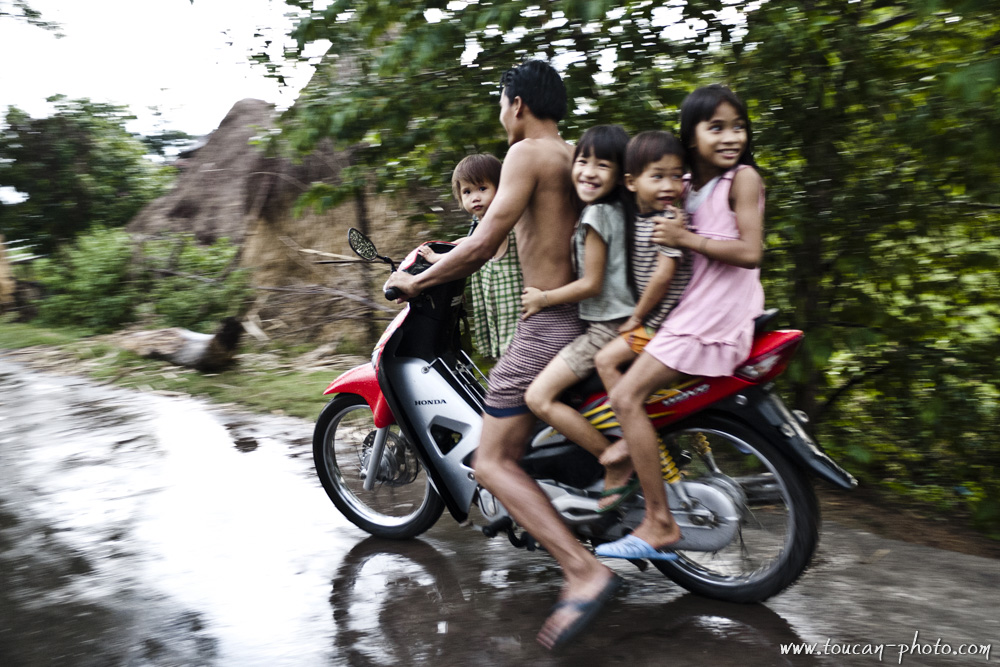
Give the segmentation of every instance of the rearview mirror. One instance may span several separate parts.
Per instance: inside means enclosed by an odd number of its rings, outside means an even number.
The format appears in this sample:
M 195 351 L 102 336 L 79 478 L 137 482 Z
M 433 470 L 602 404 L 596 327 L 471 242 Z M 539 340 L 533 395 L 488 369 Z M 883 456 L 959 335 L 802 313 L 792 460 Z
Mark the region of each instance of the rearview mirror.
M 377 249 L 372 241 L 362 232 L 353 227 L 348 230 L 348 239 L 351 249 L 359 256 L 363 259 L 370 262 L 381 261 L 389 264 L 394 272 L 395 270 L 395 264 L 390 258 L 379 255 Z

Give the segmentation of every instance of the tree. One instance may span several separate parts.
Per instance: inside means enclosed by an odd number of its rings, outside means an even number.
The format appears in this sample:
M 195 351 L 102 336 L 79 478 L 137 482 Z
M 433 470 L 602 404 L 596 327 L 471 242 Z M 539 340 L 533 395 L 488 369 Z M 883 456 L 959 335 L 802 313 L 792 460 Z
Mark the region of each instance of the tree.
M 768 292 L 807 334 L 807 345 L 792 375 L 795 403 L 822 423 L 826 439 L 867 469 L 869 479 L 886 480 L 900 490 L 915 489 L 943 504 L 973 500 L 980 517 L 1000 518 L 1000 490 L 995 481 L 1000 458 L 992 436 L 1000 425 L 993 360 L 1000 351 L 1000 308 L 993 297 L 1000 288 L 1000 197 L 994 185 L 1000 175 L 992 149 L 1000 139 L 1000 32 L 987 3 L 966 2 L 949 12 L 935 3 L 870 2 L 846 3 L 817 1 L 790 6 L 768 2 L 749 14 L 746 39 L 732 45 L 726 72 L 755 106 L 755 134 L 770 183 Z
M 147 151 L 143 144 L 123 128 L 131 118 L 123 107 L 83 100 L 66 101 L 61 95 L 48 100 L 55 103 L 57 113 L 47 118 L 34 119 L 15 107 L 9 109 L 6 118 L 7 127 L 0 132 L 0 186 L 10 186 L 29 197 L 24 202 L 0 206 L 0 232 L 9 239 L 22 238 L 38 243 L 43 251 L 51 251 L 59 242 L 71 239 L 95 225 L 110 227 L 123 226 L 146 203 L 162 192 L 169 179 L 169 169 L 155 165 L 144 157 Z
M 40 12 L 34 9 L 24 0 L 0 0 L 0 18 L 7 18 L 25 22 L 38 27 L 55 32 L 58 37 L 62 36 L 58 29 L 60 29 L 58 24 L 45 20 Z
M 316 188 L 304 201 L 327 206 L 370 187 L 389 193 L 415 184 L 446 187 L 453 165 L 470 152 L 484 151 L 502 155 L 507 146 L 497 119 L 498 83 L 501 73 L 529 55 L 570 62 L 564 77 L 572 104 L 564 132 L 570 138 L 600 118 L 602 122 L 621 122 L 633 130 L 670 123 L 687 84 L 673 74 L 666 74 L 656 65 L 667 61 L 689 69 L 693 62 L 688 53 L 706 49 L 708 37 L 695 32 L 689 42 L 665 43 L 659 39 L 658 13 L 652 3 L 630 3 L 623 9 L 610 2 L 551 2 L 540 5 L 522 0 L 481 6 L 472 3 L 365 1 L 338 0 L 322 10 L 314 10 L 310 0 L 286 0 L 303 12 L 294 33 L 300 54 L 311 41 L 328 40 L 331 44 L 326 60 L 284 120 L 283 140 L 299 151 L 309 151 L 325 138 L 352 150 L 356 167 L 346 173 L 341 188 Z M 617 49 L 618 57 L 609 59 L 609 49 Z M 702 9 L 691 8 L 692 15 L 702 16 Z M 597 76 L 605 67 L 607 83 Z
M 997 259 L 1000 255 L 1000 164 L 992 153 L 1000 142 L 1000 35 L 992 1 L 808 0 L 794 3 L 694 0 L 681 4 L 568 0 L 543 3 L 339 1 L 317 11 L 310 0 L 285 0 L 301 12 L 295 33 L 299 46 L 325 39 L 332 44 L 310 87 L 286 116 L 285 139 L 304 152 L 326 137 L 355 150 L 357 166 L 344 188 L 392 190 L 414 183 L 443 186 L 452 165 L 468 151 L 502 152 L 506 148 L 496 118 L 496 82 L 504 69 L 529 56 L 547 57 L 563 69 L 571 103 L 562 131 L 571 139 L 591 124 L 619 122 L 631 131 L 676 127 L 677 109 L 686 93 L 703 82 L 723 80 L 749 103 L 758 159 L 768 185 L 766 288 L 769 302 L 782 306 L 789 323 L 807 332 L 807 344 L 788 376 L 795 405 L 811 415 L 822 440 L 870 479 L 918 492 L 946 504 L 970 503 L 982 521 L 1000 526 L 1000 455 L 993 436 L 1000 428 L 1000 389 L 991 365 L 1000 351 Z M 331 201 L 339 190 L 316 190 L 311 202 Z

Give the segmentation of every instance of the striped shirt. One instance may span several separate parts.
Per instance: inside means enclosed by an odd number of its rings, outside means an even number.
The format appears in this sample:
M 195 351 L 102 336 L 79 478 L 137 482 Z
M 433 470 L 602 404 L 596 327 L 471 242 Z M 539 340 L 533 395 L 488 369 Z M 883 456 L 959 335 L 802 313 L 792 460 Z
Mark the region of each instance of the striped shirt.
M 636 216 L 634 230 L 634 243 L 632 249 L 632 265 L 636 286 L 640 295 L 644 293 L 656 269 L 660 255 L 675 259 L 676 267 L 667 292 L 663 299 L 649 312 L 643 321 L 643 325 L 655 331 L 680 299 L 691 276 L 691 256 L 680 249 L 658 245 L 652 242 L 651 238 L 655 225 L 650 217 Z

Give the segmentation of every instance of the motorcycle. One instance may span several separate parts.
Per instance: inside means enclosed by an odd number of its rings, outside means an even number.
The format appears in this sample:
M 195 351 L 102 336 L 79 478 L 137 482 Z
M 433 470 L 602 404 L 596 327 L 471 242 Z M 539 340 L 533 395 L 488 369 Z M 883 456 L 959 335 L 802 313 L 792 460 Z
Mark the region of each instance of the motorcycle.
M 750 356 L 728 377 L 689 377 L 680 384 L 657 392 L 648 399 L 645 408 L 661 439 L 660 456 L 669 503 L 684 538 L 674 547 L 678 560 L 652 562 L 655 567 L 681 587 L 706 597 L 735 602 L 760 602 L 778 593 L 796 581 L 810 563 L 818 542 L 819 509 L 810 474 L 845 490 L 856 486 L 856 480 L 825 454 L 805 429 L 804 415 L 789 410 L 773 390 L 772 381 L 784 371 L 804 336 L 800 330 L 763 331 L 778 311 L 761 316 Z M 374 536 L 401 540 L 415 537 L 432 527 L 446 508 L 458 523 L 468 523 L 474 506 L 487 522 L 480 529 L 489 538 L 505 533 L 514 546 L 535 550 L 537 542 L 518 528 L 498 499 L 477 483 L 473 462 L 481 431 L 486 378 L 463 348 L 464 279 L 436 285 L 410 300 L 381 335 L 370 360 L 338 377 L 323 394 L 334 396 L 319 415 L 313 438 L 315 468 L 324 488 L 338 510 L 354 524 Z M 542 487 L 557 512 L 578 538 L 594 546 L 626 536 L 641 522 L 645 508 L 641 494 L 634 495 L 611 512 L 598 512 L 605 471 L 596 458 L 540 421 L 520 464 Z M 612 441 L 621 437 L 621 429 L 596 376 L 570 389 L 563 397 Z M 364 260 L 397 266 L 363 234 L 353 228 L 349 233 L 349 245 Z M 400 264 L 400 270 L 416 274 L 431 266 L 414 249 Z M 437 253 L 448 252 L 454 244 L 434 241 L 428 244 Z M 392 301 L 400 296 L 392 287 L 384 294 Z M 649 562 L 633 561 L 643 571 Z

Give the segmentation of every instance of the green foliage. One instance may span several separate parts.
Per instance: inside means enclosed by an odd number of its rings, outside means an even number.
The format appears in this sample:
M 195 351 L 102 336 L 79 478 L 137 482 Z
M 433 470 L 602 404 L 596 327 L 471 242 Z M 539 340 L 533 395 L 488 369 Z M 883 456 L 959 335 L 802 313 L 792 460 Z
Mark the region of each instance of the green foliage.
M 159 156 L 166 157 L 170 154 L 171 149 L 180 149 L 192 143 L 195 137 L 183 131 L 171 130 L 163 130 L 158 132 L 140 137 L 140 141 L 144 144 L 151 153 Z
M 209 246 L 198 245 L 190 235 L 146 242 L 139 254 L 125 231 L 97 228 L 80 236 L 75 243 L 64 246 L 52 257 L 38 260 L 32 264 L 32 277 L 42 285 L 46 295 L 39 307 L 40 323 L 55 326 L 75 326 L 99 333 L 108 332 L 134 321 L 142 314 L 152 315 L 154 323 L 163 326 L 177 326 L 204 332 L 214 331 L 223 318 L 242 314 L 251 296 L 248 271 L 236 268 L 239 249 L 224 238 Z
M 148 298 L 151 309 L 161 323 L 168 326 L 177 326 L 204 332 L 213 331 L 224 317 L 242 315 L 251 298 L 248 271 L 236 268 L 239 248 L 223 238 L 211 245 L 199 245 L 190 234 L 165 239 L 147 242 L 143 249 L 151 274 L 152 285 Z
M 722 81 L 732 86 L 749 105 L 757 157 L 768 187 L 766 285 L 769 304 L 782 307 L 786 323 L 807 332 L 806 344 L 785 380 L 795 406 L 811 414 L 822 442 L 864 479 L 937 504 L 969 508 L 982 526 L 1000 526 L 1000 446 L 1000 388 L 992 365 L 1000 352 L 1000 270 L 1000 163 L 993 154 L 1000 143 L 1000 38 L 991 1 L 851 2 L 824 0 L 796 3 L 696 0 L 681 4 L 585 1 L 479 3 L 375 0 L 334 2 L 319 11 L 310 0 L 285 0 L 301 14 L 294 34 L 300 47 L 324 39 L 332 44 L 312 83 L 286 115 L 283 139 L 304 153 L 326 138 L 353 151 L 354 168 L 340 186 L 314 192 L 304 203 L 323 206 L 371 187 L 396 192 L 416 184 L 446 189 L 451 167 L 469 151 L 504 153 L 506 141 L 496 117 L 501 72 L 528 57 L 546 57 L 563 69 L 571 106 L 561 131 L 571 140 L 592 124 L 618 122 L 631 131 L 677 127 L 678 108 L 686 93 L 702 83 Z
M 1000 62 L 995 21 L 966 2 L 967 15 L 886 2 L 878 11 L 859 3 L 813 3 L 793 8 L 767 3 L 749 15 L 746 43 L 727 68 L 736 88 L 755 105 L 755 137 L 769 185 L 767 293 L 807 335 L 807 345 L 791 375 L 795 403 L 818 420 L 823 442 L 866 480 L 940 506 L 967 508 L 979 519 L 996 510 L 1000 489 L 992 480 L 1000 464 L 1000 453 L 992 436 L 1000 426 L 997 380 L 991 366 L 1000 348 L 1000 307 L 994 297 L 1000 287 L 1000 201 L 995 186 L 998 166 L 988 147 L 1000 140 L 1000 73 L 976 66 L 983 62 Z M 971 68 L 975 76 L 954 76 Z
M 140 292 L 130 272 L 131 244 L 129 235 L 123 231 L 98 228 L 79 238 L 75 244 L 62 248 L 55 256 L 36 261 L 33 268 L 37 279 L 45 289 L 47 296 L 39 306 L 39 318 L 42 323 L 57 326 L 81 326 L 96 332 L 107 332 L 134 319 L 136 305 Z
M 690 39 L 672 42 L 659 39 L 658 12 L 653 3 L 569 2 L 534 3 L 521 0 L 489 5 L 379 0 L 360 2 L 338 1 L 319 11 L 309 0 L 286 0 L 302 13 L 294 34 L 301 50 L 309 42 L 328 39 L 332 45 L 314 80 L 284 117 L 282 140 L 300 152 L 310 152 L 321 140 L 330 139 L 340 148 L 350 148 L 356 170 L 338 186 L 351 195 L 372 186 L 382 192 L 404 191 L 413 185 L 447 188 L 453 166 L 469 152 L 490 152 L 502 157 L 507 141 L 497 120 L 500 75 L 528 55 L 575 61 L 564 72 L 572 109 L 564 124 L 566 137 L 573 138 L 594 122 L 620 122 L 633 131 L 676 122 L 676 104 L 689 89 L 681 76 L 696 65 L 688 53 L 707 49 L 710 36 L 697 34 Z M 323 207 L 339 200 L 329 189 L 307 195 L 303 203 Z M 612 47 L 618 47 L 617 57 L 608 57 Z M 657 66 L 670 63 L 670 73 Z
M 10 239 L 26 239 L 38 244 L 43 252 L 51 252 L 59 242 L 71 240 L 93 226 L 122 227 L 148 202 L 163 192 L 171 177 L 173 168 L 157 166 L 145 157 L 148 149 L 124 128 L 125 123 L 132 118 L 123 107 L 84 100 L 68 101 L 60 95 L 49 99 L 55 102 L 57 112 L 50 117 L 34 119 L 15 107 L 8 108 L 5 127 L 0 133 L 0 186 L 10 186 L 29 197 L 24 202 L 0 206 L 0 232 Z

